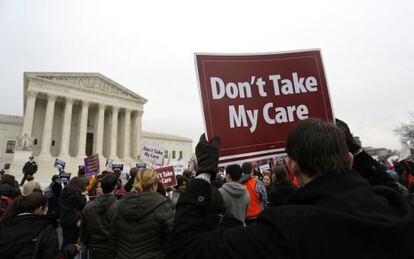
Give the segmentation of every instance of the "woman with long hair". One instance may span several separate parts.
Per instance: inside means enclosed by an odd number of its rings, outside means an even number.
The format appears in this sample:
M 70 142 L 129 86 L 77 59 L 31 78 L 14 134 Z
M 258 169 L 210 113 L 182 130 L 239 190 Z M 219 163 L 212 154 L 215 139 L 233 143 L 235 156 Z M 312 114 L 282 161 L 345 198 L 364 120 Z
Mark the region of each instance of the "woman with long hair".
M 9 259 L 16 258 L 60 258 L 59 245 L 57 232 L 52 220 L 48 216 L 44 215 L 47 208 L 47 198 L 40 192 L 36 191 L 26 196 L 19 196 L 15 198 L 13 203 L 3 216 L 0 222 L 0 257 Z
M 79 238 L 80 232 L 80 219 L 82 210 L 86 204 L 86 199 L 83 193 L 86 190 L 85 181 L 79 177 L 73 177 L 61 193 L 59 205 L 60 205 L 60 224 L 62 228 L 63 241 L 62 244 L 61 249 L 64 250 L 66 246 L 72 244 L 76 244 Z
M 285 165 L 281 166 L 276 166 L 271 169 L 273 181 L 270 192 L 270 206 L 278 206 L 286 204 L 290 197 L 297 191 L 297 187 L 289 180 L 288 175 L 288 171 Z
M 138 172 L 131 192 L 126 194 L 110 208 L 110 213 L 112 221 L 110 240 L 111 258 L 158 258 L 163 257 L 166 243 L 172 226 L 173 218 L 173 214 L 170 201 L 165 197 L 157 192 L 158 177 L 156 171 L 149 169 L 145 169 Z

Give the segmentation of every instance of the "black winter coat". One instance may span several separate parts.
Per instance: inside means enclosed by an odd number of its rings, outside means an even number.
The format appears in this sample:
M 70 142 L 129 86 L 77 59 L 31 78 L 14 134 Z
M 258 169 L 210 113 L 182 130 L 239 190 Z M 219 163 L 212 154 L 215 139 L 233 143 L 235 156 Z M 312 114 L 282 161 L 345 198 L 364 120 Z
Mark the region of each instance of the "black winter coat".
M 80 218 L 81 212 L 86 204 L 86 199 L 80 191 L 75 190 L 65 187 L 61 193 L 59 202 L 60 210 L 60 223 L 61 227 L 70 227 L 75 225 Z
M 22 194 L 21 193 L 19 186 L 9 185 L 11 184 L 5 183 L 0 185 L 0 196 L 6 196 L 13 199 L 18 196 Z
M 172 236 L 169 243 L 167 255 L 171 258 L 195 258 L 199 259 L 208 258 L 249 258 L 326 258 L 347 259 L 351 258 L 372 259 L 405 259 L 414 258 L 413 236 L 414 230 L 414 214 L 412 205 L 398 192 L 385 186 L 370 186 L 368 182 L 357 174 L 343 174 L 325 175 L 316 178 L 300 189 L 291 198 L 288 205 L 268 208 L 259 215 L 257 222 L 245 228 L 241 227 L 211 231 L 207 231 L 205 219 L 207 205 L 211 190 L 210 186 L 206 181 L 199 179 L 194 180 L 188 191 L 180 196 L 176 209 L 176 214 Z
M 368 180 L 371 185 L 384 185 L 394 189 L 398 191 L 399 188 L 389 174 L 386 173 L 385 167 L 381 165 L 369 155 L 366 151 L 362 151 L 362 152 L 354 156 L 353 167 L 359 174 Z
M 59 258 L 60 255 L 58 238 L 56 229 L 53 224 L 47 216 L 43 216 L 31 214 L 17 216 L 5 224 L 0 224 L 0 258 L 14 259 L 33 259 L 32 255 L 35 249 L 36 241 L 42 231 L 44 231 L 40 239 L 37 258 L 41 259 L 46 258 L 50 259 Z
M 290 181 L 290 180 L 286 179 L 278 183 L 274 183 L 272 186 L 270 190 L 269 197 L 270 202 L 269 206 L 280 206 L 286 204 L 290 197 L 297 191 L 297 187 L 293 185 Z
M 37 163 L 33 161 L 34 162 L 27 161 L 29 162 L 26 162 L 22 170 L 24 174 L 32 175 L 36 173 L 38 169 Z
M 112 222 L 110 240 L 111 257 L 107 258 L 116 258 L 120 259 L 127 258 L 164 258 L 165 246 L 169 236 L 173 221 L 173 213 L 170 201 L 160 194 L 156 192 L 143 192 L 141 193 L 127 193 L 118 201 L 114 203 L 110 210 L 110 215 Z
M 91 253 L 91 257 L 95 259 L 102 258 L 107 258 L 108 254 L 108 243 L 110 232 L 110 225 L 109 218 L 107 215 L 107 211 L 111 206 L 117 199 L 113 194 L 107 194 L 96 197 L 97 198 L 85 206 L 82 212 L 81 223 L 81 227 L 80 238 L 84 245 L 89 248 Z

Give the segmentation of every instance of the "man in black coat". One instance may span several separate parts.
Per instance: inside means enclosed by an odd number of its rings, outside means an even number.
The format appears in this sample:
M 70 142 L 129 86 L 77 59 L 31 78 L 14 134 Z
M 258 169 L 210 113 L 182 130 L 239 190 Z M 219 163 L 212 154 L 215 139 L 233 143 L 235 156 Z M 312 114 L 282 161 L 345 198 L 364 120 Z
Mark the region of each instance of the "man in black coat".
M 28 162 L 26 162 L 22 170 L 24 175 L 22 180 L 21 181 L 20 185 L 22 186 L 24 183 L 28 175 L 32 175 L 36 173 L 38 169 L 37 163 L 34 161 L 34 157 L 32 156 L 30 156 Z
M 110 225 L 109 218 L 107 214 L 108 210 L 117 199 L 114 193 L 114 189 L 118 182 L 118 177 L 112 174 L 103 177 L 101 181 L 101 186 L 103 193 L 84 207 L 81 216 L 81 227 L 80 238 L 82 242 L 90 251 L 91 258 L 99 259 L 100 258 L 104 259 L 108 257 L 108 243 L 110 231 Z
M 43 215 L 39 215 L 31 213 L 23 213 L 15 217 L 6 223 L 0 224 L 0 258 L 17 258 L 21 259 L 44 258 L 56 259 L 60 258 L 58 237 L 57 232 L 50 217 Z M 37 247 L 37 255 L 36 258 L 33 254 Z
M 168 253 L 170 258 L 342 258 L 376 258 L 414 258 L 413 236 L 414 230 L 414 212 L 412 206 L 408 200 L 392 188 L 380 185 L 378 180 L 373 186 L 351 167 L 353 158 L 347 147 L 344 131 L 333 124 L 315 119 L 310 119 L 300 122 L 288 137 L 286 150 L 288 155 L 287 166 L 296 177 L 301 188 L 294 194 L 285 206 L 268 208 L 259 215 L 256 223 L 245 228 L 241 227 L 211 231 L 206 231 L 206 208 L 211 193 L 210 178 L 217 171 L 219 139 L 214 138 L 208 143 L 203 135 L 195 149 L 199 164 L 199 174 L 187 192 L 181 196 L 177 204 L 175 221 Z

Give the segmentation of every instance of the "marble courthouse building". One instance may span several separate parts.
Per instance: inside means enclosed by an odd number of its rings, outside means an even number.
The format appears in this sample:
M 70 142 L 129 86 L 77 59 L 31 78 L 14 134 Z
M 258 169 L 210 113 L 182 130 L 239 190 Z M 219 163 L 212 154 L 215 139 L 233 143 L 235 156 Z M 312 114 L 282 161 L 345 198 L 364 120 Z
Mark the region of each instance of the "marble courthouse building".
M 83 159 L 87 156 L 98 153 L 100 157 L 101 169 L 105 166 L 106 158 L 111 158 L 116 163 L 123 163 L 126 170 L 135 165 L 139 160 L 140 151 L 144 143 L 153 143 L 165 146 L 168 159 L 179 159 L 190 160 L 192 153 L 192 139 L 170 135 L 146 132 L 142 132 L 142 120 L 146 99 L 98 73 L 63 73 L 25 72 L 24 77 L 24 117 L 0 115 L 0 165 L 21 180 L 22 175 L 21 168 L 31 154 L 40 167 L 35 177 L 44 184 L 49 182 L 51 176 L 58 171 L 52 167 L 56 157 L 66 162 L 66 171 L 76 174 L 79 165 L 83 164 Z

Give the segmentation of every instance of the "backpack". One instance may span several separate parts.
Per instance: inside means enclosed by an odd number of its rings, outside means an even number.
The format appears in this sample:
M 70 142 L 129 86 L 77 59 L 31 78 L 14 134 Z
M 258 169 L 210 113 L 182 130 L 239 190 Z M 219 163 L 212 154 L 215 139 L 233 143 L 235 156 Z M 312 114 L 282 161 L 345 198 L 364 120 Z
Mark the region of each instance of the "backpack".
M 0 199 L 0 218 L 4 215 L 9 206 L 13 203 L 13 199 L 9 198 L 11 197 L 1 196 Z
M 55 197 L 55 194 L 53 193 L 51 185 L 49 185 L 49 186 L 45 188 L 44 192 L 44 196 L 45 195 L 47 199 L 51 199 Z

